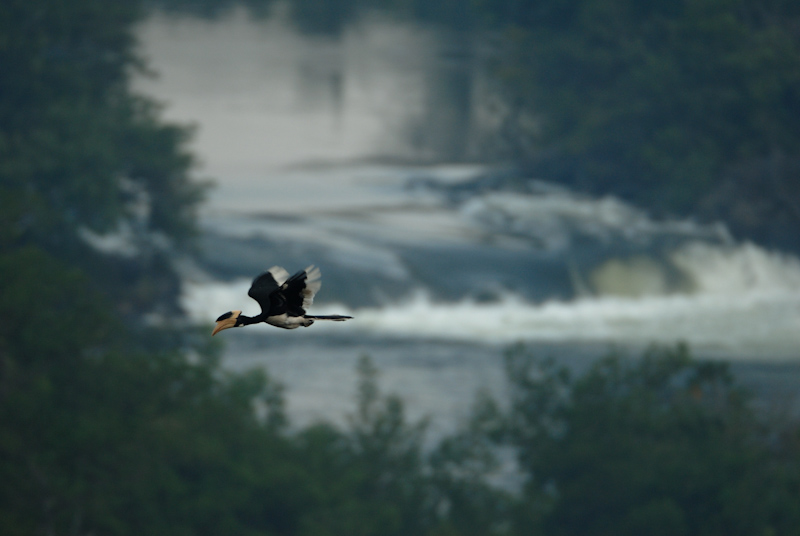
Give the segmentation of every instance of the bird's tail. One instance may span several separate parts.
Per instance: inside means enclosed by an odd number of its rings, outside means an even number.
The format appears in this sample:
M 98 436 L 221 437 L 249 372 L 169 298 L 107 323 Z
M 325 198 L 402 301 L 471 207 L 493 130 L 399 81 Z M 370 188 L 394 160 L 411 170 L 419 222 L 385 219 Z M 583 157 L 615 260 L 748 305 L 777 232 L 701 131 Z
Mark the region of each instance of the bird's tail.
M 311 315 L 304 315 L 304 318 L 308 319 L 317 320 L 344 321 L 348 319 L 352 319 L 352 316 L 334 315 L 321 315 L 317 316 Z

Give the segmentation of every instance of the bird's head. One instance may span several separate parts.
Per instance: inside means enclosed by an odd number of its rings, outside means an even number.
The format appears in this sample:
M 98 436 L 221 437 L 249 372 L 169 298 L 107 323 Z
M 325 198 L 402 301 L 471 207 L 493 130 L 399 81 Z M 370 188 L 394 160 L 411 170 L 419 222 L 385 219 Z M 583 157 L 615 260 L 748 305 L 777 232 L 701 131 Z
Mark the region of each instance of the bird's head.
M 240 320 L 241 311 L 235 310 L 223 314 L 217 318 L 215 327 L 212 332 L 212 336 L 225 329 L 236 327 L 243 325 Z

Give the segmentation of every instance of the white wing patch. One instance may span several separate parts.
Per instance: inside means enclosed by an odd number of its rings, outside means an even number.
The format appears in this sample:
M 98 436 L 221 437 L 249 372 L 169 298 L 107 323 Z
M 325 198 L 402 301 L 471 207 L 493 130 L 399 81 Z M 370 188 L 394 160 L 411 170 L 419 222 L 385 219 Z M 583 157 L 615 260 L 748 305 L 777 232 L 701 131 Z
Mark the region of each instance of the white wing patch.
M 315 294 L 321 289 L 321 270 L 313 265 L 311 265 L 305 269 L 307 277 L 305 284 L 305 287 L 302 292 L 303 296 L 303 308 L 307 309 L 312 305 Z
M 288 271 L 281 267 L 276 265 L 272 267 L 267 271 L 272 275 L 276 282 L 279 287 L 284 284 L 286 280 L 291 276 Z

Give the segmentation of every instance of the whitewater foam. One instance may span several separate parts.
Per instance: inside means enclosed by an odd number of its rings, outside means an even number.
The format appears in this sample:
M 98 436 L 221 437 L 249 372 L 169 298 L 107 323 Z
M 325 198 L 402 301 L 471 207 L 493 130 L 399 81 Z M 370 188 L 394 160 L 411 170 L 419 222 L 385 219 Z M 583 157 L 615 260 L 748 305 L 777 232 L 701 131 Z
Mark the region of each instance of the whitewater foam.
M 654 221 L 647 213 L 612 196 L 597 198 L 585 197 L 565 189 L 534 181 L 535 193 L 503 192 L 493 192 L 475 196 L 464 202 L 460 209 L 464 218 L 482 229 L 501 234 L 511 234 L 527 237 L 533 244 L 547 250 L 564 250 L 575 244 L 576 237 L 584 237 L 605 243 L 620 240 L 637 243 L 647 242 L 657 237 L 666 236 L 689 238 L 703 238 L 718 242 L 730 242 L 730 237 L 723 225 L 700 225 L 688 220 Z
M 736 247 L 723 247 L 694 242 L 674 252 L 671 258 L 672 262 L 690 277 L 697 291 L 701 293 L 739 295 L 751 293 L 760 294 L 800 294 L 800 259 L 787 254 L 768 251 L 751 243 L 746 243 Z
M 350 308 L 343 305 L 314 305 L 314 314 L 349 314 L 356 318 L 343 329 L 402 337 L 446 339 L 504 344 L 521 341 L 564 342 L 597 342 L 640 345 L 655 342 L 670 343 L 680 340 L 709 352 L 716 352 L 723 356 L 772 359 L 800 357 L 800 261 L 791 256 L 769 252 L 750 244 L 733 248 L 694 243 L 674 252 L 674 261 L 694 283 L 690 291 L 629 297 L 606 295 L 585 296 L 569 301 L 552 300 L 541 303 L 532 303 L 512 294 L 505 294 L 498 300 L 489 303 L 466 299 L 455 302 L 437 302 L 424 290 L 417 290 L 406 300 L 380 307 Z M 256 314 L 259 306 L 246 297 L 250 281 L 242 279 L 231 283 L 184 284 L 183 305 L 195 321 L 209 324 L 219 313 L 239 307 L 247 314 Z M 319 329 L 335 329 L 329 325 Z

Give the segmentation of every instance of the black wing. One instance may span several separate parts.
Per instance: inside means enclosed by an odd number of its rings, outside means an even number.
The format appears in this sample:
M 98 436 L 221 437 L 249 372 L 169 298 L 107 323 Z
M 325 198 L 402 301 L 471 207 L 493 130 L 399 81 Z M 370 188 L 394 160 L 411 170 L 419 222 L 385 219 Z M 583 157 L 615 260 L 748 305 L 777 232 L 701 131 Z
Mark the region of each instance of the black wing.
M 307 270 L 301 270 L 290 277 L 280 288 L 279 294 L 285 303 L 286 311 L 290 316 L 303 316 L 306 312 L 304 308 L 308 275 Z
M 285 281 L 288 274 L 283 268 L 275 266 L 258 276 L 254 279 L 248 292 L 249 296 L 258 302 L 261 307 L 263 313 L 269 313 L 275 300 L 273 295 Z
M 319 269 L 312 265 L 303 270 L 299 271 L 290 277 L 287 271 L 277 266 L 271 268 L 254 279 L 247 294 L 261 305 L 263 315 L 271 316 L 286 313 L 290 316 L 305 316 L 306 310 L 313 302 L 314 297 L 321 287 L 321 274 Z

